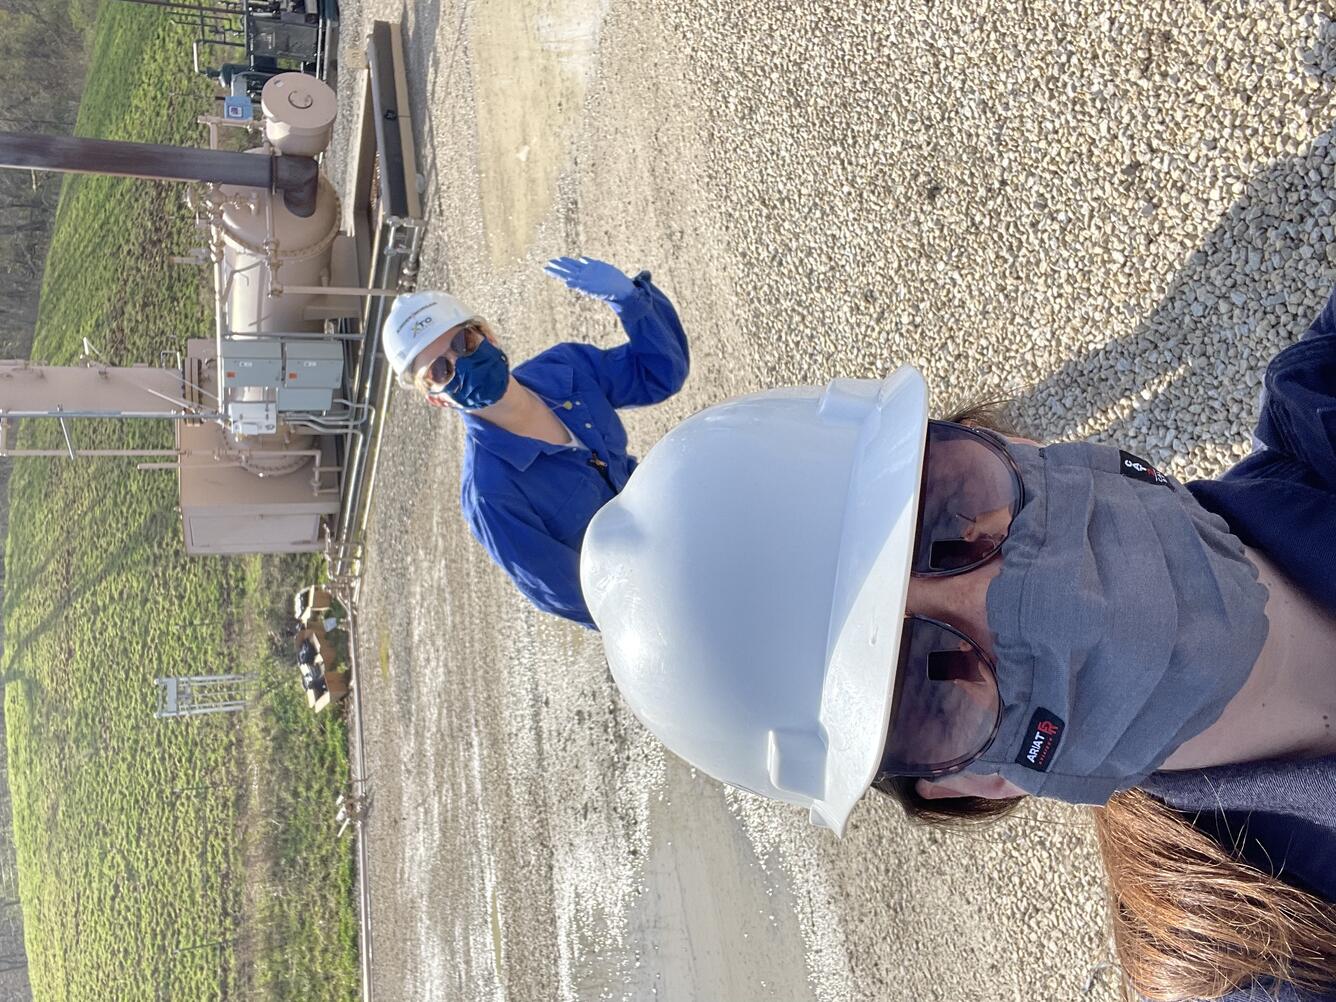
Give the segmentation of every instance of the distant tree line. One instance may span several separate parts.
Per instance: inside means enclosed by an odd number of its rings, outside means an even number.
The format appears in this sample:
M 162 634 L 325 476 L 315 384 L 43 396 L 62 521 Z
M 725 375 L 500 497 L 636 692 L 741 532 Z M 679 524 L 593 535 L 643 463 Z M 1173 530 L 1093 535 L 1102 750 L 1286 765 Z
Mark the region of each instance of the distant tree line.
M 100 0 L 0 0 L 0 132 L 73 134 L 86 71 L 88 31 L 95 19 Z M 59 174 L 0 170 L 0 358 L 27 358 L 31 350 L 43 272 L 62 180 Z M 22 1002 L 31 999 L 19 904 L 7 768 L 0 764 L 0 998 Z M 4 580 L 3 541 L 7 534 L 9 461 L 0 461 L 0 589 Z M 0 711 L 0 751 L 4 746 L 3 715 Z
M 30 133 L 73 134 L 86 69 L 86 36 L 98 9 L 98 0 L 0 0 L 0 113 L 0 131 Z M 57 174 L 4 170 L 0 172 L 0 358 L 27 357 L 31 345 L 44 263 L 62 178 Z
M 88 32 L 95 19 L 100 0 L 0 0 L 0 132 L 73 134 L 86 71 Z M 45 260 L 61 186 L 61 174 L 0 169 L 0 358 L 27 358 L 31 350 Z M 9 462 L 0 460 L 0 587 L 4 579 L 2 542 L 7 533 Z

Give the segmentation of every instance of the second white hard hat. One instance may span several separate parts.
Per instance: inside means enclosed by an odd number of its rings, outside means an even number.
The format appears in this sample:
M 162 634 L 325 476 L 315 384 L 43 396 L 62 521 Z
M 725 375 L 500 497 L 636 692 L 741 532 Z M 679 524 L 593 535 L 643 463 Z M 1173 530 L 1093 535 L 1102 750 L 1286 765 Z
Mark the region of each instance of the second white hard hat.
M 464 322 L 479 319 L 455 297 L 445 292 L 420 291 L 397 296 L 382 326 L 382 343 L 387 357 L 401 384 L 405 385 L 410 381 L 410 366 L 422 349 L 450 329 Z
M 826 387 L 776 390 L 730 401 L 689 418 L 654 446 L 621 493 L 594 516 L 582 545 L 581 578 L 584 596 L 603 637 L 609 664 L 622 695 L 638 718 L 679 756 L 729 785 L 810 808 L 812 821 L 842 834 L 852 808 L 874 780 L 886 740 L 909 577 L 927 425 L 927 392 L 921 373 L 906 365 L 885 380 L 835 380 Z

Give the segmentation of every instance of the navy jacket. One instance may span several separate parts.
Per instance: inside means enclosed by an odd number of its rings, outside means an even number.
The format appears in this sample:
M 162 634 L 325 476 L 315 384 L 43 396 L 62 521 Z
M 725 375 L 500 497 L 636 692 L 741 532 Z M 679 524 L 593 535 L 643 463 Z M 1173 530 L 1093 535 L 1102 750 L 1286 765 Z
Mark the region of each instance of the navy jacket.
M 689 356 L 685 334 L 671 302 L 651 283 L 649 271 L 635 277 L 633 294 L 611 304 L 627 333 L 628 343 L 606 350 L 588 344 L 560 343 L 514 368 L 514 379 L 539 395 L 584 447 L 554 445 L 507 431 L 483 419 L 463 413 L 468 436 L 461 468 L 461 508 L 474 535 L 520 590 L 539 609 L 594 627 L 582 596 L 579 579 L 579 554 L 585 530 L 594 514 L 623 487 L 637 463 L 627 450 L 627 436 L 615 409 L 657 403 L 678 391 L 688 374 Z
M 1255 451 L 1216 480 L 1198 480 L 1185 485 L 1203 506 L 1221 516 L 1244 543 L 1266 553 L 1307 595 L 1336 615 L 1336 459 L 1336 296 L 1334 292 L 1319 316 L 1300 340 L 1277 354 L 1267 367 L 1259 421 L 1254 433 Z
M 1336 615 L 1336 296 L 1334 292 L 1315 322 L 1298 342 L 1281 351 L 1268 365 L 1254 452 L 1217 479 L 1186 484 L 1204 507 L 1222 516 L 1243 542 L 1265 553 L 1310 597 Z M 1336 757 L 1319 759 L 1245 763 L 1202 770 L 1156 773 L 1142 782 L 1141 787 L 1170 806 L 1189 814 L 1197 827 L 1226 845 L 1236 845 L 1247 862 L 1336 904 Z M 1255 985 L 1227 995 L 1224 1002 L 1336 1002 L 1336 992 L 1308 993 L 1289 985 Z

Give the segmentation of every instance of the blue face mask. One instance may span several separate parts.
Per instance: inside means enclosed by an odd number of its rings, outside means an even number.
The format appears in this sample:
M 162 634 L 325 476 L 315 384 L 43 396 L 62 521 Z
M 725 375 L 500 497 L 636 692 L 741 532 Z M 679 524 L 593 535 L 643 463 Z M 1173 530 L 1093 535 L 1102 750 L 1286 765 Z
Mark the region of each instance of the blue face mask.
M 464 410 L 475 410 L 495 404 L 504 394 L 508 385 L 510 373 L 507 356 L 495 345 L 485 340 L 470 354 L 456 360 L 454 377 L 437 393 L 448 397 Z

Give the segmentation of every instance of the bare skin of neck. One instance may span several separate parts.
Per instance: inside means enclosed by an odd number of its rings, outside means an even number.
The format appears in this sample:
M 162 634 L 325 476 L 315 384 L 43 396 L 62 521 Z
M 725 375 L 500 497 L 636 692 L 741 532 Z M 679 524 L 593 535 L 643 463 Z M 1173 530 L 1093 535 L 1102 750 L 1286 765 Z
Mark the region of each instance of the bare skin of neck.
M 1211 726 L 1179 747 L 1160 768 L 1178 770 L 1273 758 L 1298 758 L 1336 755 L 1336 620 L 1296 589 L 1267 558 L 1258 552 L 1245 548 L 1269 594 L 1265 610 L 1270 625 L 1265 645 L 1246 683 Z
M 570 435 L 565 425 L 558 419 L 549 406 L 530 390 L 511 376 L 506 391 L 496 403 L 474 410 L 472 414 L 515 434 L 540 440 L 550 444 L 565 445 L 570 441 Z

